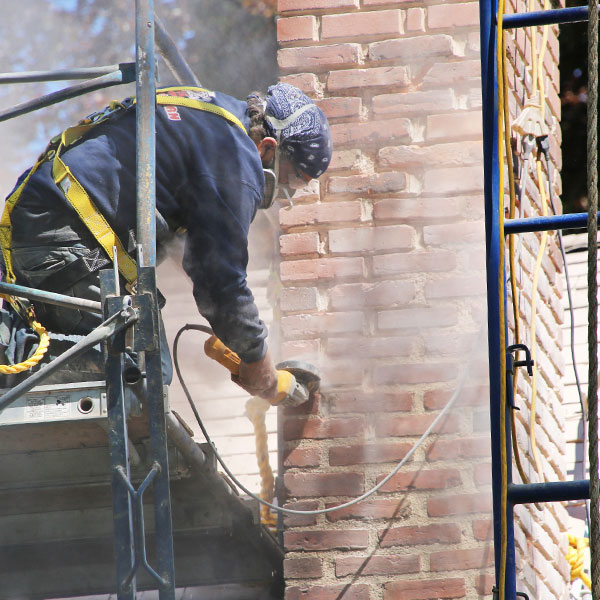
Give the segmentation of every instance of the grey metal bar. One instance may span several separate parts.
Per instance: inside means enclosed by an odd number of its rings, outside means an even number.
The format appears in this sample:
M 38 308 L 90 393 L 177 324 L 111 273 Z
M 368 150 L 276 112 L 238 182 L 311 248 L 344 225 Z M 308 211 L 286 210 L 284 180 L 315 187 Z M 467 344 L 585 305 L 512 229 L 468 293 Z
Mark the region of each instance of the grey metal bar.
M 180 85 L 201 86 L 200 82 L 179 50 L 160 19 L 155 14 L 155 41 L 158 48 L 169 69 L 173 74 Z
M 81 354 L 134 322 L 138 318 L 132 307 L 124 307 L 122 310 L 104 321 L 101 325 L 43 368 L 35 373 L 0 397 L 0 410 L 4 409 L 22 395 L 34 387 L 72 358 Z
M 0 293 L 14 296 L 31 300 L 37 300 L 44 303 L 60 306 L 66 308 L 81 309 L 96 313 L 102 313 L 101 303 L 94 301 L 55 293 L 4 282 L 0 282 Z
M 63 89 L 23 103 L 9 109 L 0 112 L 0 122 L 23 115 L 41 108 L 47 107 L 62 101 L 72 98 L 97 90 L 121 84 L 129 83 L 135 80 L 135 73 L 131 73 L 129 69 L 123 69 L 82 83 L 73 85 Z
M 155 143 L 155 109 L 156 95 L 155 78 L 156 72 L 154 46 L 155 29 L 153 0 L 136 0 L 136 122 L 137 144 L 136 154 L 137 174 L 137 196 L 138 294 L 150 299 L 151 322 L 140 324 L 139 335 L 144 343 L 143 350 L 146 370 L 147 406 L 149 418 L 151 460 L 161 467 L 153 482 L 154 509 L 156 536 L 157 570 L 165 584 L 159 585 L 159 600 L 175 600 L 175 577 L 167 444 L 161 352 L 159 334 L 159 313 L 156 288 L 156 222 Z
M 111 478 L 113 509 L 115 563 L 118 600 L 136 600 L 135 580 L 125 583 L 134 562 L 133 531 L 133 521 L 130 494 L 118 471 L 123 470 L 128 479 L 130 475 L 128 438 L 122 374 L 123 370 L 123 358 L 121 353 L 110 345 L 105 344 L 105 373 L 107 390 L 108 414 L 108 435 L 111 469 Z M 100 275 L 102 302 L 105 307 L 105 315 L 110 315 L 111 309 L 118 308 L 118 304 L 121 300 L 118 296 L 118 281 L 112 270 L 101 270 Z
M 38 82 L 55 81 L 67 81 L 81 79 L 89 79 L 113 73 L 120 70 L 126 70 L 130 72 L 135 70 L 135 63 L 128 62 L 104 66 L 56 70 L 19 72 L 17 73 L 0 73 L 0 84 L 8 84 Z

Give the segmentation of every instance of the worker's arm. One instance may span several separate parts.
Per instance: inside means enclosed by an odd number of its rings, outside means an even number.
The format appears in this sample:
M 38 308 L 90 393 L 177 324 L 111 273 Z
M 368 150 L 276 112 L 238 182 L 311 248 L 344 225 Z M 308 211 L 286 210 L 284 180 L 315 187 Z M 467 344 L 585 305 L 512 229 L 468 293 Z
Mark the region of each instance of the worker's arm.
M 203 181 L 202 192 L 195 201 L 188 201 L 188 229 L 183 264 L 185 270 L 192 280 L 194 296 L 200 313 L 207 319 L 218 338 L 241 357 L 244 363 L 253 364 L 263 360 L 267 351 L 266 343 L 267 329 L 260 317 L 251 292 L 246 283 L 246 271 L 248 259 L 247 239 L 249 226 L 254 216 L 258 199 L 256 190 L 243 184 L 238 186 L 237 201 L 222 193 L 213 180 Z

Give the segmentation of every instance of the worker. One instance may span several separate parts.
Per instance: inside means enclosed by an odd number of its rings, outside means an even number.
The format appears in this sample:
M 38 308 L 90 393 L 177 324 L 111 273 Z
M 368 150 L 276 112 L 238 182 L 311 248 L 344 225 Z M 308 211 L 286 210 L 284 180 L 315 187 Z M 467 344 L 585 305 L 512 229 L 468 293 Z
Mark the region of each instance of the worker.
M 331 133 L 325 115 L 307 95 L 293 85 L 280 83 L 269 87 L 266 97 L 254 92 L 243 102 L 224 94 L 199 88 L 179 87 L 157 90 L 156 121 L 156 222 L 158 262 L 172 238 L 184 234 L 183 268 L 193 283 L 193 293 L 198 309 L 224 344 L 237 353 L 242 361 L 236 382 L 250 394 L 270 398 L 276 394 L 277 374 L 266 342 L 267 328 L 261 319 L 246 280 L 248 253 L 247 234 L 258 208 L 269 208 L 277 196 L 290 198 L 296 189 L 322 174 L 329 167 L 332 151 Z M 136 256 L 136 124 L 134 99 L 127 99 L 81 121 L 91 126 L 72 142 L 66 134 L 62 148 L 56 140 L 45 158 L 21 176 L 8 200 L 11 240 L 3 241 L 4 273 L 13 271 L 17 284 L 87 299 L 99 300 L 99 270 L 108 266 L 112 259 L 95 234 L 93 223 L 87 225 L 78 214 L 79 186 L 116 234 L 125 251 L 118 260 L 121 269 L 126 258 Z M 85 335 L 100 323 L 100 315 L 34 302 L 37 319 L 51 332 Z

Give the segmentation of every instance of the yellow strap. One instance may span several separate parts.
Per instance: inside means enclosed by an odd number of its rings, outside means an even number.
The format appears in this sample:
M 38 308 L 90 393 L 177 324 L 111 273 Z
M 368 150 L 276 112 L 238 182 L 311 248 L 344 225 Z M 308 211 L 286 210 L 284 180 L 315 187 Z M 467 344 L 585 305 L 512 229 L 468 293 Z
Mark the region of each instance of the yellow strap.
M 53 160 L 52 171 L 54 182 L 60 187 L 68 201 L 76 211 L 85 225 L 106 252 L 108 256 L 112 258 L 114 246 L 116 249 L 119 270 L 128 283 L 133 284 L 137 278 L 137 272 L 136 263 L 126 251 L 118 237 L 105 218 L 97 208 L 83 187 L 60 157 L 60 152 L 64 144 L 67 129 L 63 134 L 61 144 Z

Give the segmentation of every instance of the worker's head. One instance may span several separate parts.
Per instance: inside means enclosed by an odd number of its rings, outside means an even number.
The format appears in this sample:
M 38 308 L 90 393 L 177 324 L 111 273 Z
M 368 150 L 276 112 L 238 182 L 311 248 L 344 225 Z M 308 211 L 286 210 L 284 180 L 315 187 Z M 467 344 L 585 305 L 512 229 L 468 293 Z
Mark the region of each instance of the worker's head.
M 262 106 L 264 133 L 259 140 L 255 138 L 266 171 L 267 187 L 271 184 L 275 191 L 267 190 L 264 207 L 269 207 L 280 190 L 290 199 L 297 188 L 304 186 L 307 182 L 322 175 L 328 167 L 331 159 L 332 151 L 331 134 L 326 116 L 309 97 L 296 87 L 285 83 L 279 83 L 269 88 L 265 100 L 254 94 L 249 97 L 249 106 L 255 98 Z

